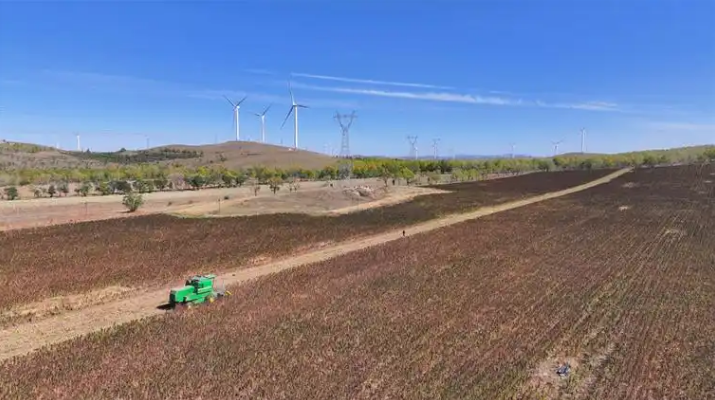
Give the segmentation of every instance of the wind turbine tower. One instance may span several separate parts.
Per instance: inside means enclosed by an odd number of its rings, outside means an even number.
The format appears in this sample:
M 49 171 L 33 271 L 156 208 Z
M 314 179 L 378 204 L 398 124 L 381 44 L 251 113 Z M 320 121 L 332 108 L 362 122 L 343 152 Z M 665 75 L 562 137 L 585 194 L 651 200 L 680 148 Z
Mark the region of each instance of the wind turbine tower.
M 558 153 L 558 146 L 564 141 L 562 140 L 554 142 L 552 142 L 552 143 L 554 147 L 554 158 Z
M 273 105 L 271 104 L 261 113 L 252 113 L 255 115 L 259 117 L 261 121 L 261 137 L 262 143 L 266 143 L 265 136 L 265 118 L 266 114 L 271 107 Z
M 342 116 L 337 110 L 334 117 L 339 123 L 341 130 L 341 146 L 340 157 L 342 160 L 339 166 L 339 173 L 341 177 L 349 180 L 352 170 L 352 164 L 350 160 L 349 133 L 350 128 L 357 116 L 354 111 L 348 115 L 343 114 Z
M 585 154 L 585 136 L 586 132 L 585 128 L 581 128 L 581 153 L 584 154 Z
M 82 151 L 80 139 L 80 135 L 78 134 L 76 134 L 77 146 L 77 151 L 80 152 Z
M 432 145 L 434 154 L 434 159 L 437 160 L 439 155 L 439 143 L 440 139 L 433 139 L 433 143 Z
M 240 141 L 240 124 L 239 115 L 240 105 L 246 100 L 247 96 L 244 96 L 239 102 L 235 103 L 232 102 L 228 97 L 224 96 L 225 99 L 232 105 L 234 112 L 234 120 L 236 132 L 236 141 Z
M 516 143 L 512 142 L 511 144 L 510 142 L 511 152 L 511 159 L 514 159 L 515 157 L 515 151 Z
M 289 80 L 289 91 L 291 98 L 291 107 L 282 124 L 281 129 L 285 124 L 292 112 L 294 115 L 294 149 L 297 150 L 298 148 L 298 108 L 310 108 L 307 106 L 303 105 L 296 102 L 293 94 L 291 84 Z
M 417 158 L 417 142 L 418 136 L 408 136 L 407 138 L 410 144 L 410 157 L 416 160 Z

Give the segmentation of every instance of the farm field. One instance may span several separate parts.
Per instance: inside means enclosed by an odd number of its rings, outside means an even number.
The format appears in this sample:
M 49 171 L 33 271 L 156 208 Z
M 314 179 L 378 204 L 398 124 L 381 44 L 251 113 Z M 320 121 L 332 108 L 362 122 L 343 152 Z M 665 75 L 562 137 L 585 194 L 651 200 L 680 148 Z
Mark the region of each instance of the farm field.
M 559 190 L 597 179 L 614 171 L 605 170 L 592 172 L 574 171 L 532 174 L 509 178 L 469 183 L 438 186 L 450 193 L 421 196 L 405 203 L 331 217 L 315 217 L 299 214 L 278 214 L 231 218 L 182 219 L 164 215 L 154 215 L 25 230 L 0 232 L 0 284 L 7 288 L 6 296 L 0 297 L 0 310 L 59 296 L 82 294 L 91 290 L 108 288 L 116 296 L 127 291 L 182 278 L 189 274 L 210 271 L 216 272 L 255 265 L 324 246 L 335 242 L 404 227 L 440 216 Z M 24 284 L 18 285 L 13 277 L 22 274 Z M 86 301 L 80 299 L 73 308 L 86 305 Z M 59 299 L 52 304 L 63 303 Z
M 379 398 L 472 398 L 715 399 L 715 275 L 715 166 L 642 169 L 586 191 L 467 222 L 262 279 L 234 288 L 234 296 L 213 305 L 132 323 L 75 340 L 0 364 L 0 398 L 192 398 L 203 397 L 292 399 Z M 564 361 L 572 365 L 571 378 L 555 378 L 554 369 Z

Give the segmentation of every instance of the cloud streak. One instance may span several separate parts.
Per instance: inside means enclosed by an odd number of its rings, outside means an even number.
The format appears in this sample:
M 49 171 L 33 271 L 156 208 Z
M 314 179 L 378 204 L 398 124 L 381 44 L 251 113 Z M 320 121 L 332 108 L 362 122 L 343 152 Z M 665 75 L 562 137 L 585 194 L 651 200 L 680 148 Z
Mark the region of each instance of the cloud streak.
M 418 88 L 431 89 L 455 89 L 452 87 L 435 85 L 420 83 L 410 83 L 391 81 L 385 81 L 366 79 L 362 79 L 345 77 L 300 73 L 291 73 L 292 76 L 312 79 L 334 81 L 350 83 L 355 83 L 376 85 L 393 86 Z
M 504 106 L 516 106 L 571 109 L 589 111 L 617 112 L 621 110 L 618 105 L 614 103 L 595 101 L 575 103 L 549 103 L 538 100 L 530 101 L 519 98 L 513 98 L 502 96 L 485 96 L 466 94 L 462 94 L 447 92 L 422 92 L 390 91 L 384 90 L 341 87 L 317 86 L 298 83 L 293 83 L 294 87 L 308 90 L 325 91 L 339 93 L 372 96 L 443 102 L 483 105 Z

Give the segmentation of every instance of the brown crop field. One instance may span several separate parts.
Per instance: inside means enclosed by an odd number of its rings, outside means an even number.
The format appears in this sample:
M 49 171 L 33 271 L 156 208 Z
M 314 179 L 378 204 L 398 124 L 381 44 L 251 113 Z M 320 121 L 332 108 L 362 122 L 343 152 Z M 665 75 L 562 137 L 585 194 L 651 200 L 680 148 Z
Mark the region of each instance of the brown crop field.
M 213 305 L 136 322 L 67 342 L 0 365 L 0 398 L 133 398 L 338 399 L 398 398 L 451 399 L 569 398 L 606 399 L 715 399 L 715 215 L 715 166 L 687 166 L 640 170 L 584 192 L 492 215 L 237 286 L 233 297 Z M 572 368 L 569 378 L 557 378 L 555 368 L 566 361 Z
M 230 218 L 185 219 L 162 215 L 154 215 L 5 232 L 0 232 L 0 286 L 5 288 L 4 296 L 0 296 L 0 310 L 56 296 L 76 294 L 107 287 L 138 288 L 182 278 L 188 274 L 200 272 L 218 272 L 233 268 L 246 267 L 335 242 L 410 225 L 440 216 L 568 188 L 605 176 L 614 170 L 600 170 L 591 172 L 577 171 L 531 174 L 495 180 L 438 186 L 452 193 L 421 196 L 408 202 L 334 217 L 315 217 L 298 214 L 280 214 Z

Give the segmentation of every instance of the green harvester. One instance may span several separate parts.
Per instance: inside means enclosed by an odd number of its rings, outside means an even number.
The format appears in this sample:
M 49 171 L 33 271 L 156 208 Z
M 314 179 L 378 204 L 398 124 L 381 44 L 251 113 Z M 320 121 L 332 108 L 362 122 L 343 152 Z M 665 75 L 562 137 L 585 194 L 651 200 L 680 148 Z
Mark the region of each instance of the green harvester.
M 230 295 L 230 292 L 225 290 L 225 288 L 217 289 L 214 284 L 216 275 L 211 274 L 205 275 L 196 275 L 187 279 L 185 286 L 171 289 L 169 297 L 169 305 L 173 308 L 179 306 L 189 307 L 206 302 L 212 302 L 224 296 Z

